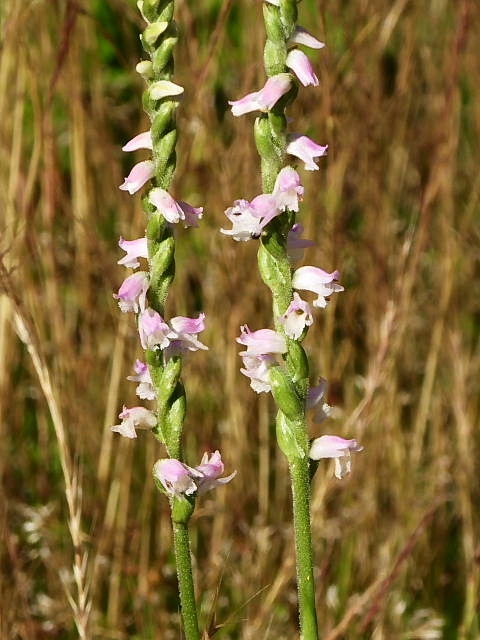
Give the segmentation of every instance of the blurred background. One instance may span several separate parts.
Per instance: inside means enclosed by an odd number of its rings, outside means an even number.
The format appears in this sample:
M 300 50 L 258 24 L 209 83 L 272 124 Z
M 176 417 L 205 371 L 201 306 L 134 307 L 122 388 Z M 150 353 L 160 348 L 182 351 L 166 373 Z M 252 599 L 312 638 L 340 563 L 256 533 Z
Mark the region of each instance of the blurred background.
M 312 437 L 326 432 L 359 439 L 366 450 L 355 457 L 353 472 L 344 482 L 334 479 L 330 462 L 322 463 L 313 483 L 313 521 L 319 613 L 324 639 L 479 639 L 479 444 L 480 300 L 479 258 L 480 8 L 477 0 L 303 0 L 298 21 L 328 44 L 312 55 L 321 87 L 302 90 L 291 112 L 293 128 L 330 147 L 318 173 L 302 172 L 306 191 L 301 220 L 317 245 L 308 251 L 305 263 L 340 269 L 345 289 L 318 318 L 306 341 L 314 383 L 321 374 L 330 381 L 328 402 L 337 408 L 328 423 L 310 426 Z M 87 639 L 181 639 L 167 501 L 154 490 L 150 469 L 163 450 L 147 432 L 130 442 L 109 432 L 123 404 L 136 405 L 135 385 L 125 380 L 140 353 L 133 315 L 121 314 L 112 295 L 125 276 L 117 239 L 140 237 L 146 227 L 139 199 L 117 190 L 134 161 L 120 146 L 149 125 L 140 105 L 143 82 L 133 69 L 141 56 L 138 34 L 143 25 L 134 2 L 124 0 L 3 0 L 0 6 L 0 210 L 3 295 L 0 299 L 0 536 L 0 637 L 5 640 L 79 637 L 75 622 Z M 173 193 L 206 210 L 199 230 L 178 230 L 177 274 L 168 302 L 168 315 L 206 313 L 209 325 L 202 339 L 211 349 L 191 355 L 184 370 L 189 406 L 185 428 L 186 458 L 196 465 L 204 450 L 222 449 L 228 472 L 237 468 L 236 481 L 200 500 L 191 528 L 198 596 L 205 637 L 251 640 L 296 638 L 296 601 L 289 484 L 285 460 L 275 444 L 271 397 L 255 395 L 239 371 L 237 336 L 242 323 L 256 329 L 271 325 L 270 298 L 256 271 L 256 242 L 236 243 L 218 232 L 226 221 L 222 211 L 236 198 L 251 198 L 260 192 L 259 163 L 252 136 L 253 115 L 234 120 L 226 103 L 264 84 L 262 4 L 253 0 L 176 0 L 181 39 L 177 48 L 177 80 L 187 91 L 178 114 L 179 160 Z

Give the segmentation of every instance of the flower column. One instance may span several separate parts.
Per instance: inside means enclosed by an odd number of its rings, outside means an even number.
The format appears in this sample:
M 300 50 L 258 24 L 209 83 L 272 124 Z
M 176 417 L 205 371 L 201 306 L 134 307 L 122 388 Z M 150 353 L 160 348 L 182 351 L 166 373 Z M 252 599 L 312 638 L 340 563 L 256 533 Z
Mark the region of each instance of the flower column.
M 166 299 L 174 276 L 174 225 L 182 222 L 184 226 L 196 227 L 204 211 L 170 196 L 169 191 L 176 165 L 175 149 L 177 136 L 175 113 L 183 88 L 173 82 L 173 49 L 177 41 L 176 27 L 173 18 L 174 0 L 139 0 L 138 5 L 147 25 L 141 37 L 142 43 L 151 60 L 140 61 L 136 70 L 146 79 L 147 87 L 143 96 L 144 107 L 151 120 L 151 129 L 138 135 L 124 146 L 124 151 L 151 150 L 153 158 L 136 164 L 120 188 L 133 195 L 153 179 L 153 186 L 143 198 L 143 206 L 148 219 L 146 237 L 130 241 L 121 238 L 119 245 L 127 254 L 118 262 L 129 268 L 135 269 L 140 266 L 140 259 L 148 259 L 149 271 L 138 271 L 127 277 L 116 295 L 121 311 L 138 313 L 138 328 L 141 344 L 146 353 L 146 363 L 138 359 L 135 365 L 135 375 L 128 378 L 138 383 L 137 394 L 142 399 L 156 401 L 156 414 L 143 407 L 124 408 L 120 416 L 122 423 L 111 428 L 125 437 L 136 438 L 138 429 L 151 429 L 159 441 L 165 445 L 169 458 L 155 463 L 153 474 L 157 487 L 170 498 L 176 563 L 184 629 L 187 640 L 200 640 L 192 574 L 188 524 L 194 509 L 196 497 L 209 490 L 232 479 L 233 475 L 222 479 L 223 463 L 218 451 L 210 459 L 206 453 L 199 467 L 191 468 L 182 462 L 182 435 L 186 406 L 185 391 L 180 379 L 184 354 L 206 348 L 197 337 L 205 328 L 204 313 L 197 318 L 175 317 L 168 322 L 164 320 Z
M 291 262 L 303 256 L 303 250 L 313 243 L 301 237 L 303 229 L 295 220 L 303 190 L 300 177 L 292 166 L 284 166 L 287 153 L 304 161 L 306 170 L 318 170 L 315 159 L 326 154 L 327 148 L 302 135 L 287 133 L 286 107 L 297 94 L 297 84 L 294 76 L 305 86 L 318 86 L 318 79 L 307 56 L 296 45 L 318 48 L 325 46 L 297 23 L 297 0 L 268 0 L 263 7 L 267 37 L 264 53 L 264 62 L 268 78 L 264 88 L 231 103 L 233 115 L 238 116 L 253 111 L 262 111 L 255 123 L 255 141 L 261 160 L 264 193 L 250 201 L 238 200 L 225 213 L 234 226 L 222 232 L 239 241 L 260 238 L 258 258 L 259 268 L 263 280 L 272 293 L 275 331 L 268 329 L 253 331 L 244 326 L 237 341 L 247 348 L 241 354 L 244 365 L 242 373 L 250 378 L 252 387 L 257 393 L 271 391 L 278 407 L 276 422 L 278 443 L 289 462 L 292 486 L 301 636 L 305 640 L 317 640 L 318 626 L 316 613 L 310 519 L 310 446 L 305 412 L 308 405 L 317 403 L 325 391 L 324 386 L 309 389 L 309 367 L 307 357 L 301 343 L 313 321 L 312 308 L 293 290 L 311 290 L 319 295 L 313 306 L 326 307 L 326 297 L 344 288 L 337 283 L 339 272 L 328 273 L 315 267 L 303 267 L 293 274 Z M 317 447 L 312 457 L 346 458 L 352 448 Z

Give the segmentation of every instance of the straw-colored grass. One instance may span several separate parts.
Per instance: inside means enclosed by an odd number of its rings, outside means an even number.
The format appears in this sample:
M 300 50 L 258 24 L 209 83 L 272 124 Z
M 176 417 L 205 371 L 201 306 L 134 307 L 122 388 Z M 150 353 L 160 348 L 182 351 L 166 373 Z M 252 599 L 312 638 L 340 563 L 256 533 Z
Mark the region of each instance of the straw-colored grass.
M 326 431 L 361 439 L 366 451 L 355 458 L 353 474 L 342 483 L 334 479 L 329 463 L 320 466 L 312 492 L 319 616 L 325 639 L 421 640 L 440 638 L 479 639 L 479 488 L 476 464 L 479 455 L 480 293 L 479 276 L 480 120 L 479 7 L 476 0 L 359 0 L 344 2 L 306 0 L 300 5 L 301 23 L 327 41 L 327 48 L 313 55 L 322 86 L 302 91 L 293 111 L 294 127 L 331 146 L 319 172 L 304 175 L 306 193 L 301 220 L 316 243 L 305 263 L 341 269 L 345 289 L 319 317 L 306 342 L 312 361 L 312 379 L 323 375 L 331 382 L 329 402 L 337 407 L 334 420 L 312 428 L 312 436 Z M 141 54 L 137 34 L 141 23 L 134 3 L 123 0 L 4 0 L 0 5 L 0 216 L 3 288 L 10 294 L 0 296 L 0 562 L 0 638 L 5 640 L 55 638 L 171 640 L 181 637 L 167 502 L 153 488 L 150 469 L 163 450 L 147 433 L 128 443 L 109 432 L 122 405 L 135 403 L 134 385 L 125 381 L 139 349 L 133 319 L 120 313 L 111 295 L 125 275 L 119 266 L 118 236 L 139 237 L 145 226 L 139 200 L 117 190 L 133 159 L 120 152 L 123 143 L 146 126 L 141 107 L 142 80 L 132 71 Z M 209 351 L 192 354 L 184 370 L 189 404 L 185 436 L 188 461 L 195 464 L 205 449 L 220 449 L 237 479 L 200 502 L 191 525 L 196 578 L 205 637 L 286 640 L 296 637 L 296 602 L 289 491 L 285 462 L 275 443 L 270 398 L 255 396 L 239 371 L 237 336 L 242 323 L 258 328 L 270 325 L 270 296 L 257 275 L 255 242 L 238 244 L 219 234 L 225 208 L 236 198 L 260 193 L 259 166 L 252 135 L 253 117 L 232 119 L 225 102 L 257 88 L 263 79 L 261 5 L 253 0 L 177 0 L 182 35 L 177 54 L 177 79 L 188 88 L 179 113 L 180 144 L 175 193 L 206 210 L 201 229 L 178 232 L 177 275 L 168 304 L 168 315 L 207 312 Z

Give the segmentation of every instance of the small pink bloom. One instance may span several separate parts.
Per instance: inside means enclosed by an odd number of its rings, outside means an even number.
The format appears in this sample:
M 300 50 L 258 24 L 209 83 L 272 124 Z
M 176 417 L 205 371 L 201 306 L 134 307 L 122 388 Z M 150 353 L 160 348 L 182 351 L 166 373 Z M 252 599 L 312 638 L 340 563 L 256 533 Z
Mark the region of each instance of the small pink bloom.
M 250 204 L 251 209 L 254 215 L 261 220 L 262 229 L 274 218 L 280 214 L 281 210 L 279 209 L 276 197 L 272 194 L 261 194 L 253 199 Z
M 121 149 L 125 152 L 130 152 L 135 151 L 141 149 L 152 149 L 152 141 L 151 134 L 150 130 L 139 134 L 125 144 Z
M 155 478 L 159 480 L 167 493 L 176 496 L 183 495 L 193 495 L 197 490 L 197 486 L 193 478 L 197 475 L 194 470 L 176 459 L 163 459 L 156 462 L 153 469 L 153 474 Z
M 251 332 L 247 325 L 241 326 L 241 336 L 235 339 L 239 343 L 246 346 L 247 350 L 241 353 L 242 356 L 257 356 L 271 354 L 284 354 L 287 350 L 287 345 L 284 337 L 276 331 L 268 329 L 263 329 Z
M 278 208 L 282 211 L 287 209 L 298 213 L 299 207 L 299 202 L 302 198 L 304 193 L 304 189 L 301 183 L 299 174 L 292 167 L 288 166 L 282 169 L 279 173 L 276 180 L 273 192 L 274 197 L 275 196 Z
M 132 169 L 122 185 L 118 188 L 122 190 L 127 191 L 132 195 L 142 188 L 154 175 L 154 165 L 152 161 L 143 161 L 136 164 Z
M 137 359 L 135 363 L 134 368 L 136 375 L 127 377 L 127 380 L 137 382 L 139 383 L 136 389 L 136 393 L 141 399 L 154 400 L 156 396 L 155 391 L 149 370 L 148 365 L 140 360 Z
M 344 288 L 336 282 L 340 278 L 340 273 L 336 270 L 330 273 L 316 267 L 310 266 L 304 266 L 296 270 L 293 276 L 292 283 L 294 289 L 311 291 L 317 294 L 317 299 L 313 301 L 313 306 L 321 308 L 325 308 L 328 304 L 326 298 L 333 294 L 344 290 Z
M 293 71 L 304 86 L 318 86 L 319 82 L 308 56 L 298 49 L 294 49 L 287 54 L 286 65 Z
M 269 370 L 274 363 L 276 362 L 274 357 L 270 355 L 251 356 L 241 355 L 244 367 L 239 370 L 245 376 L 250 378 L 250 386 L 256 393 L 269 392 L 271 391 L 271 386 L 269 376 Z
M 217 450 L 210 456 L 206 452 L 203 457 L 200 464 L 194 469 L 202 475 L 196 481 L 198 489 L 198 495 L 202 495 L 211 490 L 217 487 L 225 484 L 231 481 L 236 475 L 236 471 L 225 477 L 220 477 L 224 471 L 224 465 L 219 451 Z
M 151 190 L 148 197 L 149 201 L 154 205 L 167 221 L 174 224 L 185 219 L 185 214 L 179 203 L 164 189 L 158 187 Z
M 199 224 L 199 220 L 203 217 L 203 207 L 196 208 L 187 203 L 183 201 L 178 201 L 178 204 L 182 210 L 184 215 L 183 221 L 185 227 L 193 227 L 198 228 Z
M 293 296 L 293 299 L 287 310 L 283 315 L 280 320 L 284 326 L 286 335 L 295 340 L 298 340 L 307 326 L 311 326 L 313 323 L 313 318 L 310 306 L 307 302 L 302 300 L 296 291 Z
M 314 158 L 321 157 L 327 154 L 328 145 L 324 146 L 319 145 L 307 136 L 292 134 L 288 136 L 287 154 L 288 153 L 297 157 L 305 163 L 305 170 L 317 170 L 319 169 L 318 165 L 314 162 Z
M 125 437 L 130 438 L 137 438 L 136 429 L 150 429 L 156 426 L 157 422 L 157 419 L 154 413 L 141 406 L 129 408 L 124 406 L 122 411 L 119 415 L 119 417 L 122 421 L 120 425 L 116 425 L 110 428 L 114 432 L 116 432 Z
M 145 309 L 146 297 L 146 293 L 149 287 L 149 278 L 147 272 L 139 271 L 126 278 L 120 287 L 118 294 L 114 294 L 114 298 L 118 299 L 118 303 L 121 310 L 124 312 L 134 311 L 136 313 Z
M 268 79 L 263 88 L 259 91 L 251 93 L 236 101 L 229 101 L 233 115 L 238 116 L 257 110 L 264 112 L 269 111 L 278 101 L 281 97 L 289 91 L 291 84 L 291 78 L 289 73 L 281 73 Z
M 160 314 L 151 308 L 148 308 L 139 316 L 138 327 L 142 348 L 151 350 L 159 348 L 164 349 L 168 347 L 170 343 L 170 338 L 174 335 L 167 323 L 165 322 Z
M 236 200 L 233 207 L 228 208 L 224 213 L 232 223 L 232 230 L 220 229 L 221 233 L 232 236 L 237 241 L 247 241 L 253 238 L 259 238 L 263 230 L 262 224 L 248 201 L 244 200 Z
M 321 42 L 316 38 L 307 30 L 301 26 L 297 26 L 293 34 L 290 39 L 288 44 L 299 44 L 315 49 L 320 49 L 325 47 L 325 43 Z
M 172 318 L 170 322 L 172 329 L 170 336 L 171 341 L 166 353 L 167 360 L 171 356 L 183 353 L 187 351 L 208 350 L 208 347 L 198 340 L 198 333 L 205 331 L 205 314 L 201 313 L 197 319 L 181 316 Z
M 119 241 L 119 245 L 127 254 L 117 263 L 130 268 L 135 268 L 139 266 L 138 258 L 148 258 L 148 254 L 147 241 L 146 237 L 141 238 L 129 241 L 124 239 L 121 237 Z
M 313 440 L 311 446 L 309 456 L 316 461 L 325 458 L 335 458 L 335 475 L 338 479 L 342 479 L 346 475 L 351 472 L 351 452 L 359 452 L 364 449 L 355 439 L 344 439 L 338 436 L 324 435 Z
M 306 409 L 314 409 L 320 404 L 314 415 L 313 421 L 318 424 L 322 422 L 330 416 L 331 412 L 331 408 L 327 403 L 323 402 L 328 389 L 328 383 L 326 379 L 320 377 L 320 382 L 318 386 L 314 386 L 309 388 L 307 396 L 306 405 Z
M 305 239 L 301 237 L 304 231 L 304 228 L 300 223 L 294 224 L 287 237 L 287 251 L 289 259 L 293 262 L 296 262 L 302 260 L 304 256 L 304 251 L 306 248 L 316 245 L 313 241 Z

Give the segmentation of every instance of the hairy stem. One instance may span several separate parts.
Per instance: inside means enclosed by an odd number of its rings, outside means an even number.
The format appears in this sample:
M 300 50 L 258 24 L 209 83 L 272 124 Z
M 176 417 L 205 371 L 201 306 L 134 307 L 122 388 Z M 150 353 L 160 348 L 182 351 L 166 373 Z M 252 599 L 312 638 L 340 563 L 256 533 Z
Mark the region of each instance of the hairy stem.
M 191 562 L 190 544 L 187 523 L 173 522 L 174 547 L 182 613 L 183 622 L 186 640 L 200 640 L 200 633 L 198 625 Z

